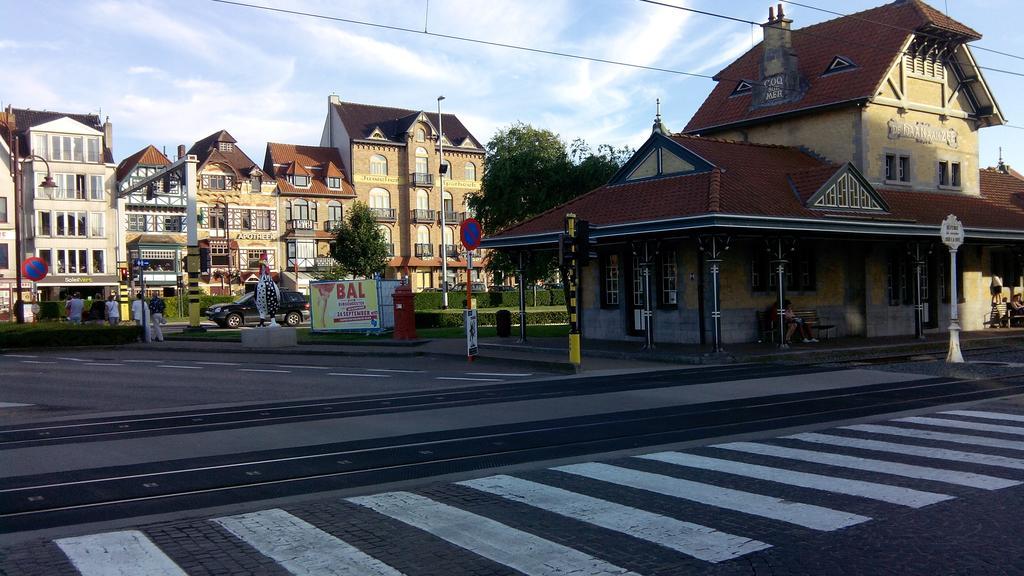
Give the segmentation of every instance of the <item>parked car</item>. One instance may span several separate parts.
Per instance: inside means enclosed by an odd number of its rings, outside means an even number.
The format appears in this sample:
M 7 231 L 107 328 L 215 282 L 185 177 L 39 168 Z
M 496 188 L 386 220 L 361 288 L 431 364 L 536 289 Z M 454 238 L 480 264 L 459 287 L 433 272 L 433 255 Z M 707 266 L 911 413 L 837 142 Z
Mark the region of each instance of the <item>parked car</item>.
M 485 284 L 480 282 L 472 282 L 472 292 L 477 293 L 481 293 L 487 291 Z M 453 288 L 450 289 L 450 291 L 459 292 L 466 292 L 467 286 L 465 282 L 455 284 Z
M 206 316 L 222 328 L 238 328 L 246 324 L 255 324 L 259 322 L 259 315 L 256 307 L 255 293 L 251 292 L 230 303 L 213 305 L 207 309 Z M 281 291 L 281 301 L 276 316 L 277 322 L 289 326 L 297 326 L 308 320 L 309 310 L 309 302 L 302 293 L 293 291 Z

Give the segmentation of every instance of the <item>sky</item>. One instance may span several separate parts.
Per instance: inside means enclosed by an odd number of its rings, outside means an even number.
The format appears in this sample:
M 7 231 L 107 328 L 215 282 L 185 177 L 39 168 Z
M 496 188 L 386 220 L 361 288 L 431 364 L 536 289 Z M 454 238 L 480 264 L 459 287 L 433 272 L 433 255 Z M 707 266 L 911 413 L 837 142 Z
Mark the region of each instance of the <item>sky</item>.
M 438 96 L 444 95 L 443 112 L 456 114 L 483 145 L 499 130 L 519 121 L 554 131 L 568 142 L 580 137 L 592 145 L 639 147 L 649 135 L 659 97 L 664 121 L 671 131 L 681 130 L 715 84 L 710 79 L 569 58 L 446 38 L 456 36 L 711 76 L 762 39 L 759 27 L 634 0 L 245 0 L 250 3 L 382 25 L 387 28 L 274 12 L 205 0 L 0 0 L 0 57 L 6 72 L 0 91 L 2 106 L 109 115 L 114 130 L 113 151 L 118 161 L 152 143 L 173 158 L 177 144 L 190 144 L 224 128 L 256 163 L 262 165 L 267 142 L 319 145 L 331 93 L 346 101 L 436 112 Z M 995 127 L 981 131 L 981 166 L 995 166 L 1001 146 L 1006 163 L 1024 167 L 1024 37 L 1015 30 L 1024 14 L 1021 0 L 932 0 L 932 5 L 983 34 L 976 45 L 1017 56 L 974 51 L 980 65 L 1020 73 L 983 72 L 1008 122 L 1023 128 Z M 759 22 L 767 20 L 768 0 L 663 0 L 669 3 Z M 800 3 L 848 14 L 881 4 L 884 0 L 804 0 Z M 786 3 L 785 12 L 797 28 L 836 17 L 818 10 Z

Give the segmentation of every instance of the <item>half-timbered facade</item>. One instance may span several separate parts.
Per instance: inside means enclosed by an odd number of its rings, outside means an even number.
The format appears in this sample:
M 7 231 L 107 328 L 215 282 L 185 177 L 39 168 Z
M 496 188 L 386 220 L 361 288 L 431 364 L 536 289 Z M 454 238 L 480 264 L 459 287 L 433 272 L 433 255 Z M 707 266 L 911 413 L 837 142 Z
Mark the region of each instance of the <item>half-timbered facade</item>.
M 528 251 L 553 247 L 568 211 L 592 223 L 600 257 L 583 270 L 583 334 L 594 338 L 724 344 L 769 338 L 757 315 L 790 298 L 797 309 L 812 309 L 841 335 L 871 337 L 945 330 L 950 320 L 950 300 L 955 298 L 964 329 L 978 329 L 991 325 L 993 306 L 1024 288 L 1024 181 L 1006 167 L 979 170 L 978 135 L 981 129 L 1004 121 L 968 46 L 980 34 L 918 0 L 902 0 L 796 31 L 779 7 L 764 25 L 764 40 L 716 75 L 717 85 L 681 133 L 671 134 L 657 118 L 651 137 L 607 185 L 485 241 L 484 246 Z M 950 213 L 960 217 L 967 235 L 953 271 L 948 251 L 939 241 L 939 225 Z M 957 277 L 957 295 L 950 291 L 952 275 Z

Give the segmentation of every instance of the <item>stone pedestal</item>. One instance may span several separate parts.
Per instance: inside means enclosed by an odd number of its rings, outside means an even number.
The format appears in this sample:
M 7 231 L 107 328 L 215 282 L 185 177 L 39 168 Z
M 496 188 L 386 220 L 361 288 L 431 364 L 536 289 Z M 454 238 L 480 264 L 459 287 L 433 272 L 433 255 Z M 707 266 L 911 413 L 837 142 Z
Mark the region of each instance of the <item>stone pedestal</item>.
M 297 335 L 295 329 L 277 327 L 275 328 L 265 327 L 241 331 L 241 342 L 243 348 L 258 349 L 272 349 L 288 347 L 292 347 L 297 345 Z

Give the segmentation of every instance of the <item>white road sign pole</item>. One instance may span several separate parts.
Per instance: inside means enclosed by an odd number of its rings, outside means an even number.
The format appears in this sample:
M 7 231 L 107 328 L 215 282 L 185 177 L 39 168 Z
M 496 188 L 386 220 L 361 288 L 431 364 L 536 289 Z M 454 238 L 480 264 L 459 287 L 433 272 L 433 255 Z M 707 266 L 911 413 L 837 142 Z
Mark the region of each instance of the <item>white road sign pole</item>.
M 960 326 L 958 318 L 958 297 L 956 256 L 958 248 L 964 241 L 964 232 L 962 224 L 955 215 L 950 214 L 941 224 L 940 232 L 943 243 L 950 249 L 950 274 L 951 284 L 950 303 L 949 348 L 946 361 L 950 363 L 964 363 L 960 345 L 959 338 Z

